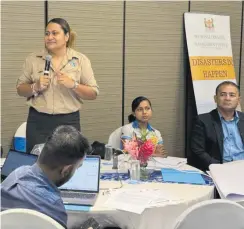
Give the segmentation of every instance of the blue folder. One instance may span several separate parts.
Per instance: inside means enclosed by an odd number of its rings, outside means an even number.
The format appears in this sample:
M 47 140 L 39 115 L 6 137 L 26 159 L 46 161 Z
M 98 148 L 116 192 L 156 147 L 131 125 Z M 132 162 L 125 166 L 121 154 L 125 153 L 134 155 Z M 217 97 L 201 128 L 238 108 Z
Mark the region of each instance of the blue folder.
M 75 211 L 83 211 L 87 212 L 91 210 L 89 209 L 92 207 L 88 206 L 74 205 L 68 205 L 66 204 L 64 205 L 66 210 Z
M 178 183 L 195 184 L 206 184 L 206 183 L 201 174 L 196 171 L 188 170 L 182 170 L 182 171 L 174 169 L 168 168 L 162 168 L 161 171 L 163 179 L 166 182 Z

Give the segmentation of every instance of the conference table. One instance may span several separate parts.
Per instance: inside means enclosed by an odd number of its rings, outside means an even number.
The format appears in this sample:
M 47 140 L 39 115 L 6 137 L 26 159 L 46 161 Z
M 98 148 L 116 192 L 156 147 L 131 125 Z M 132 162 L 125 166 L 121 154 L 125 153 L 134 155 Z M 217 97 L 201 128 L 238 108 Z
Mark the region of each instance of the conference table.
M 214 185 L 204 185 L 182 184 L 174 183 L 152 182 L 138 182 L 134 183 L 127 180 L 122 181 L 122 188 L 121 185 L 121 181 L 107 180 L 100 180 L 100 190 L 97 201 L 93 207 L 76 207 L 78 208 L 68 206 L 67 210 L 68 216 L 68 228 L 75 228 L 90 217 L 93 217 L 99 221 L 108 221 L 113 222 L 122 228 L 131 229 L 147 229 L 151 228 L 156 229 L 169 229 L 172 225 L 177 217 L 189 207 L 201 201 L 212 199 L 214 198 Z M 140 214 L 129 211 L 108 207 L 105 202 L 110 198 L 111 192 L 115 192 L 118 190 L 122 190 L 130 192 L 137 192 L 141 190 L 145 190 L 151 192 L 153 196 L 155 192 L 161 191 L 169 196 L 167 200 L 153 206 L 148 207 Z M 106 161 L 102 161 L 101 166 L 101 172 L 109 170 L 109 166 L 112 170 L 112 163 L 110 166 Z M 182 170 L 189 170 L 200 171 L 184 163 L 179 169 Z

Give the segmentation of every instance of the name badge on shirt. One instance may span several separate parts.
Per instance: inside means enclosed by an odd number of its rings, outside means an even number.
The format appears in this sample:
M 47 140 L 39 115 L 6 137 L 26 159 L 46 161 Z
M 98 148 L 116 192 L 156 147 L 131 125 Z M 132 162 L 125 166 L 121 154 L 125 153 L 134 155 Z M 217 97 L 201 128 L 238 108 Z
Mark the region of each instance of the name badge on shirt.
M 76 67 L 78 63 L 77 62 L 77 58 L 75 58 L 73 57 L 71 61 L 69 63 L 72 67 Z

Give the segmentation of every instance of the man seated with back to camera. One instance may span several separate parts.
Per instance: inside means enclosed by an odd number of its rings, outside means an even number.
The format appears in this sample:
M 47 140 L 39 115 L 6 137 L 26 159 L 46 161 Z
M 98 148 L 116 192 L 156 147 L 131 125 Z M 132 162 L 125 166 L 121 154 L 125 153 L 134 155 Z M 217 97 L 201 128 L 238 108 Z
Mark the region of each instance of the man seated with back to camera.
M 76 128 L 66 125 L 60 126 L 55 129 L 51 136 L 49 136 L 37 161 L 33 166 L 23 166 L 15 170 L 5 179 L 1 185 L 1 204 L 2 210 L 13 208 L 21 208 L 32 209 L 45 214 L 51 217 L 66 228 L 67 222 L 67 214 L 62 200 L 58 188 L 60 186 L 67 182 L 73 175 L 77 168 L 78 168 L 82 165 L 85 155 L 89 153 L 91 149 L 88 141 Z
M 224 163 L 244 159 L 244 113 L 235 110 L 240 102 L 240 91 L 238 86 L 234 83 L 230 81 L 224 81 L 217 86 L 214 98 L 217 105 L 217 108 L 209 113 L 202 114 L 198 116 L 192 131 L 191 144 L 191 157 L 187 159 L 190 164 L 204 171 L 209 170 L 209 165 L 219 163 Z

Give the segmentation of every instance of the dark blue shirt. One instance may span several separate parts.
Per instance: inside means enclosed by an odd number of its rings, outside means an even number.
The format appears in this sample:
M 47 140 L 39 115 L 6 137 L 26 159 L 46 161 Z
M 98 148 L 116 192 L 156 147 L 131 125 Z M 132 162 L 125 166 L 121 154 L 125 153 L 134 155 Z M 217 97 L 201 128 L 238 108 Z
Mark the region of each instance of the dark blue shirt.
M 1 204 L 2 210 L 13 208 L 21 208 L 32 209 L 45 214 L 51 217 L 58 222 L 63 226 L 66 227 L 67 223 L 67 214 L 65 210 L 63 202 L 60 195 L 60 192 L 54 183 L 50 181 L 37 164 L 32 165 L 34 166 L 23 166 L 15 170 L 2 182 L 1 187 Z

